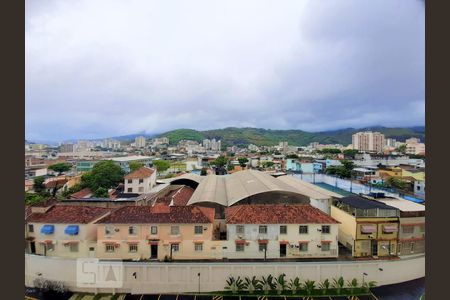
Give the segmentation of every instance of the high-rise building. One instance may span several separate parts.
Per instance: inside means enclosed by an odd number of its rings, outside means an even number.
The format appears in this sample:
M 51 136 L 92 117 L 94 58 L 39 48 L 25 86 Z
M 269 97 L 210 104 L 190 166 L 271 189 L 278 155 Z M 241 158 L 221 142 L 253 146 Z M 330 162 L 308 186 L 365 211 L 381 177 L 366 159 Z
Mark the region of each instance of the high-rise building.
M 365 131 L 367 132 L 359 132 L 352 135 L 352 144 L 354 149 L 362 151 L 375 152 L 379 153 L 382 152 L 385 144 L 385 138 L 383 133 L 377 132 Z
M 396 139 L 391 138 L 387 138 L 386 141 L 386 146 L 389 147 L 396 147 Z
M 72 144 L 61 144 L 59 148 L 59 151 L 65 153 L 70 152 L 74 152 L 74 145 Z
M 135 147 L 138 148 L 144 148 L 146 144 L 146 141 L 144 136 L 139 136 L 135 138 Z

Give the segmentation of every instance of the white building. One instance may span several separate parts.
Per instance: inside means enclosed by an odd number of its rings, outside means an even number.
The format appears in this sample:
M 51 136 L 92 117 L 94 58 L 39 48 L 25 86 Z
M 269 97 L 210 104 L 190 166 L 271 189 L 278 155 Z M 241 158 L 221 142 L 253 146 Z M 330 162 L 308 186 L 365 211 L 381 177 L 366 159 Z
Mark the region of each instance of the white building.
M 135 147 L 138 148 L 144 148 L 146 144 L 146 140 L 144 136 L 139 136 L 135 138 Z
M 148 193 L 156 184 L 156 173 L 155 169 L 144 166 L 128 174 L 124 177 L 125 183 L 124 193 L 134 193 L 139 194 Z

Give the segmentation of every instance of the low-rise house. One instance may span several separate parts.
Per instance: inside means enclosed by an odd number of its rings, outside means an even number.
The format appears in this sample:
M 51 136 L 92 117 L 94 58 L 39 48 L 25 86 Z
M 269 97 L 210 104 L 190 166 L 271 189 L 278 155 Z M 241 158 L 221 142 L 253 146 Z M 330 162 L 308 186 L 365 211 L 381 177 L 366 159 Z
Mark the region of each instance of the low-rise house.
M 260 259 L 299 258 L 336 258 L 338 254 L 338 221 L 311 205 L 239 205 L 226 208 L 227 241 L 223 242 L 223 257 L 230 259 Z
M 331 216 L 340 222 L 339 227 L 339 242 L 350 250 L 351 250 L 354 257 L 377 257 L 397 255 L 397 247 L 399 224 L 399 211 L 397 208 L 359 196 L 354 195 L 334 200 L 331 209 Z
M 213 240 L 214 222 L 214 209 L 194 206 L 178 206 L 157 205 L 153 206 L 129 206 L 118 209 L 103 219 L 97 222 L 98 226 L 97 233 L 98 238 L 97 257 L 105 259 L 145 260 L 150 259 L 160 260 L 169 259 L 177 260 L 190 259 L 205 259 L 220 258 L 216 252 L 221 250 L 219 242 Z
M 31 213 L 26 219 L 26 230 L 27 252 L 30 253 L 48 256 L 69 257 L 94 257 L 96 249 L 97 230 L 95 222 L 109 214 L 110 210 L 105 208 L 82 206 L 60 205 L 44 205 L 31 207 Z
M 125 183 L 124 193 L 132 193 L 139 194 L 148 193 L 156 184 L 156 171 L 157 170 L 144 166 L 128 174 L 124 177 Z

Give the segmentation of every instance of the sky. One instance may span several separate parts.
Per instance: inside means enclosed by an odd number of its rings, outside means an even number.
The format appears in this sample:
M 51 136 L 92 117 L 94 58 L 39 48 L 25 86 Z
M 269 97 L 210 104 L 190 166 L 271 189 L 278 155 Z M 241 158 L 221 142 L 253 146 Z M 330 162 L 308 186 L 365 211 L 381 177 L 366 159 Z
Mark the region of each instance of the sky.
M 203 130 L 230 127 L 250 127 L 315 131 L 372 126 L 413 126 L 425 124 L 425 8 L 422 0 L 326 0 L 243 1 L 193 0 L 145 0 L 141 1 L 91 0 L 68 1 L 64 0 L 26 0 L 25 61 L 25 121 L 27 139 L 56 141 L 70 139 L 101 138 L 142 132 L 153 134 L 179 128 Z

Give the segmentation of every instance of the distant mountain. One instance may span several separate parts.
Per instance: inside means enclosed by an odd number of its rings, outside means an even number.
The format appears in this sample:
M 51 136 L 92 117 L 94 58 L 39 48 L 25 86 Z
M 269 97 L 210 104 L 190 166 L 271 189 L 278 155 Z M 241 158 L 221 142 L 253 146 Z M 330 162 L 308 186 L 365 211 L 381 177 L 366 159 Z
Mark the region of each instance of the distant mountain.
M 388 138 L 394 138 L 399 141 L 403 141 L 408 138 L 413 137 L 420 138 L 423 142 L 425 139 L 425 126 L 405 127 L 391 127 L 373 126 L 359 129 L 351 128 L 330 131 L 314 132 L 310 132 L 299 130 L 275 130 L 256 128 L 245 128 L 227 127 L 229 128 L 200 131 L 189 129 L 181 129 L 173 130 L 156 136 L 159 137 L 168 137 L 171 144 L 175 144 L 184 139 L 194 140 L 200 142 L 204 139 L 211 139 L 222 140 L 223 145 L 227 146 L 236 145 L 246 145 L 250 144 L 261 145 L 276 145 L 281 141 L 287 141 L 290 145 L 305 146 L 312 142 L 318 142 L 324 144 L 340 144 L 347 145 L 352 142 L 352 134 L 360 131 L 364 131 L 368 130 L 381 132 Z

